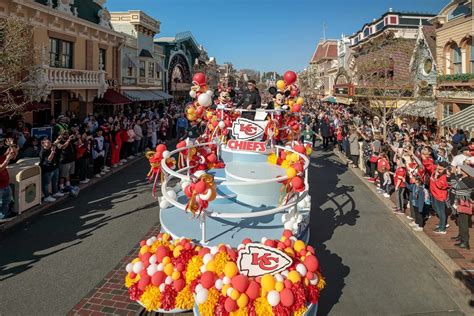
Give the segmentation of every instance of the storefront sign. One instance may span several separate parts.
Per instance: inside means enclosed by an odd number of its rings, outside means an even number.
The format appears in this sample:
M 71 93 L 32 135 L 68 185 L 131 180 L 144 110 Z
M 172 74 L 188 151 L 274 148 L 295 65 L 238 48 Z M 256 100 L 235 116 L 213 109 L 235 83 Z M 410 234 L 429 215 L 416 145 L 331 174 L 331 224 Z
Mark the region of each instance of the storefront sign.
M 43 127 L 41 128 L 33 128 L 31 129 L 31 133 L 32 137 L 37 137 L 35 138 L 40 139 L 44 137 L 49 138 L 47 139 L 52 140 L 52 127 Z
M 252 151 L 255 152 L 265 152 L 266 150 L 266 146 L 265 142 L 246 141 L 242 140 L 235 140 L 233 139 L 228 141 L 227 146 L 229 149 L 234 150 Z
M 261 244 L 253 243 L 248 243 L 239 253 L 237 263 L 240 273 L 249 277 L 258 277 L 267 274 L 275 274 L 284 271 L 292 265 L 293 261 L 288 255 L 281 251 Z

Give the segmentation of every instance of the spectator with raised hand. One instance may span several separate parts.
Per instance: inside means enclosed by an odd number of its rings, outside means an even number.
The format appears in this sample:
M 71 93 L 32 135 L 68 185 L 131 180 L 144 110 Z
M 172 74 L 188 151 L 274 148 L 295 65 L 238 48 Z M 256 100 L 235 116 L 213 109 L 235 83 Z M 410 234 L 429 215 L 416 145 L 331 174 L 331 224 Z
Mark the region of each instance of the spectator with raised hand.
M 454 207 L 457 213 L 457 220 L 459 228 L 459 232 L 457 236 L 452 238 L 454 240 L 458 242 L 454 245 L 460 248 L 470 250 L 469 237 L 469 223 L 473 213 L 474 205 L 474 168 L 464 164 L 460 169 L 461 169 L 460 175 L 453 185 L 452 190 L 455 196 Z
M 56 143 L 59 150 L 60 161 L 59 162 L 59 178 L 60 176 L 59 184 L 60 190 L 63 194 L 65 191 L 70 189 L 71 185 L 70 179 L 72 174 L 74 174 L 75 166 L 75 160 L 76 158 L 74 142 L 75 142 L 75 135 L 70 135 L 68 131 L 64 130 L 61 135 L 58 139 Z
M 407 173 L 406 169 L 405 162 L 402 158 L 397 158 L 397 166 L 394 174 L 395 194 L 396 208 L 393 213 L 400 214 L 404 214 L 404 198 L 406 186 L 405 180 L 406 182 Z
M 6 144 L 8 147 L 7 151 L 0 157 L 0 220 L 10 217 L 10 205 L 12 194 L 10 186 L 10 181 L 9 174 L 7 168 L 10 162 L 15 159 L 18 153 L 17 146 L 14 144 L 13 139 L 10 138 L 6 140 Z
M 446 234 L 446 202 L 448 198 L 448 182 L 447 178 L 446 169 L 449 165 L 448 163 L 444 162 L 440 162 L 437 166 L 434 172 L 430 177 L 430 181 L 429 186 L 432 199 L 432 206 L 439 218 L 439 224 L 434 232 L 438 234 Z
M 46 202 L 52 202 L 56 201 L 56 198 L 64 196 L 64 194 L 59 191 L 59 162 L 60 156 L 59 151 L 57 148 L 57 144 L 52 144 L 49 139 L 44 138 L 41 143 L 42 148 L 40 152 L 40 164 L 41 170 L 42 190 L 45 203 Z M 48 190 L 51 185 L 52 193 Z
M 106 173 L 103 170 L 105 156 L 104 143 L 104 138 L 102 135 L 103 131 L 100 127 L 97 131 L 96 137 L 94 138 L 93 147 L 93 156 L 94 174 L 96 178 L 99 178 Z

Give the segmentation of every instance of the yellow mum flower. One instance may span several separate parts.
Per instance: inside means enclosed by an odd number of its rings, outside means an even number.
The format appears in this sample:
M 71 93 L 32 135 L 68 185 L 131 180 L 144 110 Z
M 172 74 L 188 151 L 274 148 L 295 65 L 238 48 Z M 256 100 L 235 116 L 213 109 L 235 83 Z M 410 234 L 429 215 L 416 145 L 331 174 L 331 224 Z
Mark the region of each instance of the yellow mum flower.
M 199 312 L 201 316 L 214 316 L 214 310 L 219 298 L 219 292 L 214 288 L 210 288 L 208 294 L 208 298 L 206 302 L 198 306 Z
M 203 264 L 203 261 L 201 257 L 197 255 L 196 255 L 192 257 L 187 266 L 186 277 L 186 284 L 189 284 L 201 275 L 200 269 Z
M 188 284 L 182 291 L 181 291 L 177 294 L 176 299 L 176 308 L 183 309 L 192 309 L 195 303 L 193 294 L 190 289 Z
M 302 306 L 301 308 L 296 311 L 295 310 L 293 315 L 296 316 L 303 316 L 306 311 L 307 311 L 307 307 L 306 306 Z
M 139 281 L 140 277 L 140 276 L 138 273 L 135 278 L 131 278 L 130 275 L 130 273 L 128 273 L 125 278 L 125 285 L 128 289 L 129 288 L 134 284 Z
M 325 286 L 326 283 L 324 278 L 318 271 L 317 275 L 318 273 L 318 279 L 317 288 L 320 290 L 322 290 Z
M 141 303 L 143 304 L 147 311 L 154 311 L 160 308 L 161 294 L 159 288 L 159 287 L 154 286 L 150 285 L 145 288 L 145 290 L 140 299 Z
M 223 274 L 225 266 L 230 259 L 229 254 L 222 252 L 216 254 L 213 260 L 214 260 L 216 269 L 215 270 L 216 274 L 219 276 Z
M 269 155 L 267 159 L 268 159 L 268 163 L 272 164 L 276 164 L 277 162 L 278 157 L 277 157 L 275 153 L 273 153 Z
M 156 253 L 157 248 L 162 245 L 166 247 L 169 247 L 169 243 L 170 242 L 158 239 L 151 245 L 151 246 L 149 250 L 150 253 Z
M 257 298 L 254 303 L 255 309 L 256 314 L 260 316 L 272 316 L 273 314 L 272 308 L 270 304 L 268 302 L 266 298 L 259 297 L 261 298 Z
M 288 160 L 283 160 L 281 164 L 281 167 L 285 169 L 289 168 L 291 164 L 290 163 Z
M 241 307 L 243 308 L 239 308 L 237 311 L 233 312 L 230 313 L 230 316 L 246 316 L 248 315 L 248 311 L 247 307 Z

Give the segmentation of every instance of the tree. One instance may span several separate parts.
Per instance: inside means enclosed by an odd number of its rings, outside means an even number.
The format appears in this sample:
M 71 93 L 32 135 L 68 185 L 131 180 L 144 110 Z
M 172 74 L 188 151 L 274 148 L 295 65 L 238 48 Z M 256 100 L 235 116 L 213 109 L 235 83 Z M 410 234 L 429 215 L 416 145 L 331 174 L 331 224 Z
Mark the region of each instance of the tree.
M 21 19 L 13 17 L 0 20 L 0 114 L 8 113 L 12 115 L 21 113 L 27 103 L 33 100 L 29 97 L 25 96 L 21 91 L 26 88 L 29 81 L 35 76 L 34 63 L 33 28 L 30 24 Z
M 399 38 L 395 38 L 392 33 L 388 33 L 364 44 L 357 48 L 354 53 L 355 61 L 353 70 L 354 76 L 352 80 L 355 85 L 355 97 L 357 100 L 356 109 L 361 112 L 380 118 L 383 129 L 383 135 L 386 139 L 387 131 L 387 125 L 392 119 L 394 112 L 397 107 L 410 104 L 415 102 L 414 91 L 415 84 L 414 79 L 409 70 L 409 64 L 414 48 L 414 40 Z

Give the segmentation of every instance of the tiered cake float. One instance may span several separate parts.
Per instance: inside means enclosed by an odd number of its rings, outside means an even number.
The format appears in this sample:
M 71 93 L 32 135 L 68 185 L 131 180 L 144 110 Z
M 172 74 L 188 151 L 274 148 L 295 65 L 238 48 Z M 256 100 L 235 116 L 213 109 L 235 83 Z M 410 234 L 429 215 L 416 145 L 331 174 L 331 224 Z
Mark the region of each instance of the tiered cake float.
M 193 125 L 200 120 L 206 120 L 207 130 L 196 139 L 190 138 L 178 144 L 174 151 L 168 151 L 164 145 L 158 146 L 156 152 L 147 154 L 152 167 L 149 174 L 154 183 L 154 193 L 160 187 L 162 194 L 159 198 L 162 233 L 142 242 L 139 256 L 127 266 L 126 285 L 129 289 L 131 299 L 140 303 L 148 310 L 163 312 L 176 312 L 193 309 L 195 315 L 316 315 L 319 292 L 324 286 L 314 249 L 306 244 L 309 238 L 310 197 L 308 193 L 308 168 L 311 149 L 298 142 L 300 129 L 298 113 L 301 109 L 302 98 L 297 98 L 296 73 L 286 72 L 285 81 L 277 82 L 278 89 L 271 90 L 275 97 L 275 110 L 259 111 L 252 120 L 240 116 L 240 112 L 230 107 L 229 99 L 230 89 L 217 91 L 217 106 L 211 107 L 211 94 L 206 89 L 204 74 L 196 74 L 193 79 L 195 85 L 190 95 L 197 100 L 187 108 L 187 116 Z M 281 96 L 294 97 L 285 101 Z

